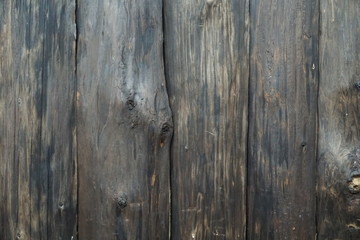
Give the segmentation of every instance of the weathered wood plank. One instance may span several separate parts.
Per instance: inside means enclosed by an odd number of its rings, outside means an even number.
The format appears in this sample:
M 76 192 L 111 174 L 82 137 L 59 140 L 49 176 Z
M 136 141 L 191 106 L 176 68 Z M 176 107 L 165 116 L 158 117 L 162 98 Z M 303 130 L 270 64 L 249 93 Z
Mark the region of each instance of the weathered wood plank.
M 172 239 L 244 239 L 246 228 L 246 170 L 248 83 L 249 63 L 248 40 L 249 7 L 247 0 L 167 0 L 164 7 L 165 19 L 165 52 L 166 76 L 168 84 L 171 107 L 174 115 L 174 136 L 171 155 L 172 161 Z
M 250 83 L 249 134 L 249 165 L 248 178 L 249 182 L 248 201 L 248 239 L 314 239 L 316 234 L 315 223 L 315 187 L 317 126 L 318 56 L 318 0 L 252 0 L 250 11 L 251 32 L 250 51 L 251 60 Z
M 75 39 L 73 35 L 74 29 L 74 1 L 13 1 L 7 0 L 0 3 L 0 86 L 0 136 L 0 200 L 1 204 L 0 213 L 0 233 L 1 239 L 57 239 L 61 237 L 68 239 L 76 235 L 76 173 L 74 153 L 74 119 L 74 76 L 75 56 L 74 47 Z
M 36 204 L 40 204 L 40 212 L 47 208 L 47 220 L 46 224 L 47 232 L 47 237 L 33 238 L 31 239 L 76 239 L 77 231 L 77 164 L 76 155 L 77 151 L 76 144 L 75 108 L 76 82 L 75 74 L 76 62 L 75 58 L 76 54 L 75 0 L 47 0 L 38 5 L 44 8 L 44 12 L 39 16 L 45 21 L 44 26 L 44 37 L 42 62 L 43 68 L 42 76 L 43 80 L 42 85 L 42 105 L 41 110 L 42 114 L 41 149 L 41 162 L 37 164 L 42 167 L 38 170 L 41 177 L 38 184 L 41 186 L 46 183 L 47 199 L 40 198 Z M 48 171 L 46 180 L 44 176 L 44 171 Z M 38 187 L 34 184 L 34 189 Z
M 41 22 L 34 22 L 30 27 L 39 37 L 31 40 L 26 23 L 32 18 L 29 8 L 29 1 L 16 4 L 12 1 L 5 1 L 1 3 L 0 42 L 0 85 L 0 107 L 1 111 L 0 140 L 0 147 L 1 159 L 0 163 L 1 179 L 0 200 L 1 204 L 0 235 L 5 239 L 15 239 L 19 237 L 31 238 L 30 229 L 35 223 L 47 221 L 39 215 L 39 208 L 32 209 L 37 211 L 30 215 L 32 202 L 38 199 L 37 195 L 33 194 L 33 188 L 29 181 L 34 182 L 39 176 L 32 176 L 31 166 L 33 162 L 40 158 L 41 144 L 40 140 L 41 122 L 41 104 L 38 100 L 36 93 L 41 96 L 41 78 L 35 78 L 42 67 L 42 47 L 43 30 Z M 40 235 L 40 229 L 36 227 L 34 236 Z M 38 60 L 40 70 L 33 66 Z M 29 42 L 33 48 L 30 49 Z
M 328 1 L 321 0 L 321 24 L 320 51 L 320 77 L 319 112 L 320 121 L 319 140 L 319 174 L 318 189 L 319 193 L 318 204 L 318 225 L 319 239 L 360 239 L 360 186 L 360 128 L 359 124 L 360 118 L 360 83 L 360 1 L 349 0 L 337 1 L 332 0 Z
M 126 0 L 122 1 L 100 0 L 78 0 L 79 33 L 77 78 L 78 78 L 77 126 L 78 132 L 79 194 L 79 239 L 166 239 L 169 233 L 169 179 L 169 145 L 172 132 L 172 120 L 166 90 L 163 63 L 162 0 Z

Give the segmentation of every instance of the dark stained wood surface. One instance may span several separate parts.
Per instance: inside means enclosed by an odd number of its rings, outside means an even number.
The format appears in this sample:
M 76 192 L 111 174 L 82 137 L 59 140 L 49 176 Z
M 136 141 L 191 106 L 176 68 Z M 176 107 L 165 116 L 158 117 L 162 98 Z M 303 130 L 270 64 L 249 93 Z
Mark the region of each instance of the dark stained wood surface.
M 360 104 L 360 2 L 355 0 L 57 0 L 1 0 L 0 8 L 0 239 L 221 239 L 320 239 L 360 240 Z
M 118 2 L 107 0 L 79 0 L 77 13 L 79 32 L 77 77 L 78 81 L 77 110 L 79 180 L 79 239 L 166 239 L 169 235 L 170 185 L 170 169 L 169 148 L 173 125 L 166 90 L 163 59 L 162 0 L 127 0 Z
M 60 239 L 76 239 L 76 208 L 77 204 L 76 193 L 75 124 L 74 118 L 75 70 L 75 1 L 15 1 L 5 0 L 0 3 L 0 159 L 0 239 Z
M 319 129 L 319 170 L 318 190 L 319 194 L 318 201 L 318 225 L 319 239 L 342 239 L 350 240 L 360 239 L 360 128 L 360 49 L 360 2 L 352 0 L 336 1 L 329 1 L 321 0 L 320 70 L 319 113 L 320 120 Z
M 246 232 L 246 166 L 248 98 L 248 72 L 249 10 L 248 1 L 244 0 L 215 1 L 166 0 L 164 5 L 165 21 L 165 42 L 166 76 L 174 122 L 174 135 L 171 156 L 172 167 L 171 171 L 172 207 L 172 239 L 244 239 Z
M 316 232 L 315 223 L 315 175 L 316 171 L 317 119 L 318 67 L 318 1 L 298 0 L 253 0 L 250 4 L 251 39 L 250 44 L 250 93 L 249 122 L 248 197 L 248 240 L 264 239 L 315 239 Z

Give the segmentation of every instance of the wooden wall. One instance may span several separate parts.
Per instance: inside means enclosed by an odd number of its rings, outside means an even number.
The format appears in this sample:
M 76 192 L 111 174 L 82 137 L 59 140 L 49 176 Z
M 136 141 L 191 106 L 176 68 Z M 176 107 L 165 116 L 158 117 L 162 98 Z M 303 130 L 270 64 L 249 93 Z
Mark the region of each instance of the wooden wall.
M 341 239 L 345 240 L 360 239 L 360 27 L 360 2 L 355 0 L 43 0 L 1 0 L 0 8 L 0 239 L 230 239 Z

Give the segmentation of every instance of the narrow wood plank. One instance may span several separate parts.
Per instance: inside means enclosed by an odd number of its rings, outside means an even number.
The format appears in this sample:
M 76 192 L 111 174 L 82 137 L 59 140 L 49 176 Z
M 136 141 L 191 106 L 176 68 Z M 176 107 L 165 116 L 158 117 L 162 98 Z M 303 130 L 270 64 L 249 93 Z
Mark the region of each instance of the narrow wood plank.
M 167 239 L 169 232 L 169 145 L 172 132 L 172 123 L 165 82 L 162 51 L 163 45 L 162 20 L 162 0 L 126 0 L 122 1 L 102 0 L 78 0 L 79 33 L 78 62 L 77 76 L 78 80 L 77 124 L 78 132 L 79 193 L 79 239 Z
M 1 188 L 0 193 L 1 211 L 0 226 L 0 236 L 5 239 L 13 239 L 20 238 L 28 239 L 32 236 L 30 230 L 34 222 L 38 223 L 45 220 L 38 212 L 30 215 L 30 209 L 33 200 L 37 198 L 29 181 L 34 182 L 31 169 L 32 161 L 40 158 L 41 144 L 40 140 L 41 122 L 41 102 L 37 100 L 36 92 L 41 97 L 41 78 L 35 78 L 36 72 L 34 66 L 35 61 L 39 62 L 39 71 L 41 71 L 42 55 L 42 47 L 43 29 L 39 22 L 35 23 L 28 27 L 26 23 L 32 18 L 29 9 L 30 1 L 26 1 L 16 4 L 12 1 L 8 0 L 1 3 L 0 27 L 0 95 L 1 122 L 0 129 L 0 152 L 1 156 L 0 167 Z M 29 33 L 30 28 L 37 33 L 38 39 L 31 39 Z M 41 232 L 40 228 L 34 229 L 35 235 Z
M 319 107 L 320 122 L 319 143 L 319 179 L 318 188 L 319 192 L 318 207 L 318 225 L 319 239 L 360 239 L 360 158 L 360 108 L 360 2 L 352 0 L 336 1 L 332 0 L 328 1 L 321 0 L 321 25 L 320 52 L 320 84 Z
M 77 233 L 77 177 L 75 109 L 76 81 L 75 74 L 76 62 L 75 58 L 76 54 L 76 45 L 75 0 L 47 0 L 38 5 L 44 8 L 44 12 L 38 16 L 45 21 L 44 26 L 43 60 L 42 105 L 41 109 L 42 113 L 41 152 L 41 162 L 36 165 L 41 166 L 37 169 L 39 176 L 38 186 L 34 185 L 37 190 L 39 185 L 46 187 L 47 194 L 47 198 L 39 198 L 37 204 L 39 204 L 40 212 L 47 208 L 47 220 L 45 226 L 47 230 L 47 237 L 33 238 L 31 239 L 76 239 Z M 47 180 L 44 173 L 47 171 Z
M 250 50 L 251 62 L 250 80 L 249 137 L 249 165 L 248 178 L 249 182 L 248 201 L 248 239 L 314 239 L 316 234 L 315 223 L 315 186 L 317 131 L 318 60 L 318 0 L 252 0 L 250 12 L 251 32 Z
M 69 239 L 76 234 L 76 187 L 75 166 L 73 136 L 74 78 L 75 55 L 74 50 L 74 1 L 17 1 L 5 0 L 0 3 L 1 12 L 0 19 L 0 120 L 0 157 L 0 200 L 1 204 L 0 213 L 0 233 L 1 239 L 57 239 L 61 237 Z M 58 205 L 63 202 L 63 206 Z
M 174 118 L 174 136 L 171 155 L 172 165 L 172 239 L 245 239 L 246 229 L 246 169 L 248 84 L 249 63 L 248 40 L 249 7 L 247 0 L 229 0 L 225 1 L 215 0 L 167 0 L 164 7 L 165 19 L 165 61 L 170 100 Z

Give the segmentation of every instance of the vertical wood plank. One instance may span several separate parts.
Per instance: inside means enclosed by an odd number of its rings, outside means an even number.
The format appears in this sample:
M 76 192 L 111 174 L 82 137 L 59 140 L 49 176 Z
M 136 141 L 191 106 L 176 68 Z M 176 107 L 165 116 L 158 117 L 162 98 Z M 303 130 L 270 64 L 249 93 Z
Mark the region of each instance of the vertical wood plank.
M 5 0 L 0 3 L 0 110 L 0 203 L 0 235 L 2 239 L 57 239 L 61 237 L 68 239 L 76 235 L 76 185 L 73 128 L 74 95 L 75 39 L 73 35 L 75 27 L 74 11 L 75 7 L 74 1 L 52 1 L 17 1 Z
M 249 18 L 248 14 L 249 8 L 247 0 L 167 0 L 164 7 L 165 21 L 165 53 L 166 75 L 175 128 L 171 154 L 172 166 L 172 239 L 245 239 L 246 229 L 246 169 L 248 84 L 249 70 L 248 62 Z
M 172 133 L 172 120 L 166 90 L 163 61 L 162 0 L 126 0 L 122 1 L 102 0 L 78 0 L 79 35 L 77 79 L 78 77 L 77 110 L 79 181 L 79 239 L 166 239 L 169 233 L 169 145 Z
M 41 125 L 41 84 L 43 28 L 42 22 L 35 22 L 29 27 L 27 23 L 32 17 L 29 10 L 30 1 L 16 2 L 8 0 L 1 3 L 0 43 L 0 100 L 1 122 L 0 129 L 1 133 L 0 146 L 1 159 L 0 163 L 1 179 L 0 199 L 1 205 L 0 236 L 5 239 L 23 238 L 28 239 L 41 233 L 41 229 L 37 228 L 33 229 L 35 233 L 32 235 L 30 230 L 33 226 L 46 221 L 39 213 L 39 208 L 34 208 L 31 215 L 32 201 L 36 201 L 38 197 L 33 190 L 32 184 L 37 177 L 35 172 L 31 171 L 32 163 L 40 159 L 41 145 L 40 139 Z M 38 39 L 30 38 L 30 29 L 37 33 Z M 38 61 L 39 69 L 34 66 Z
M 41 110 L 42 114 L 41 149 L 41 162 L 35 165 L 41 166 L 37 169 L 39 175 L 38 184 L 44 187 L 47 192 L 47 198 L 39 197 L 37 204 L 39 204 L 40 212 L 47 208 L 47 218 L 46 225 L 42 227 L 47 228 L 47 236 L 33 239 L 75 239 L 77 234 L 77 177 L 75 107 L 76 81 L 75 74 L 76 62 L 75 58 L 76 54 L 75 0 L 47 0 L 38 5 L 44 8 L 44 12 L 40 16 L 44 22 L 44 37 L 42 61 L 43 68 L 42 77 L 42 105 Z M 39 189 L 37 185 L 33 187 Z
M 359 218 L 360 210 L 360 131 L 359 123 L 360 119 L 360 48 L 360 2 L 352 0 L 337 1 L 333 0 L 327 1 L 321 0 L 321 25 L 320 52 L 320 77 L 319 112 L 320 119 L 319 144 L 319 174 L 318 189 L 319 193 L 318 204 L 318 225 L 319 239 L 360 239 L 360 222 Z
M 250 69 L 249 148 L 249 165 L 248 178 L 249 182 L 248 199 L 248 239 L 314 239 L 316 234 L 315 223 L 315 186 L 317 131 L 317 116 L 318 66 L 318 1 L 308 0 L 252 0 L 250 9 L 251 29 L 250 54 Z

